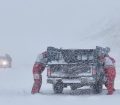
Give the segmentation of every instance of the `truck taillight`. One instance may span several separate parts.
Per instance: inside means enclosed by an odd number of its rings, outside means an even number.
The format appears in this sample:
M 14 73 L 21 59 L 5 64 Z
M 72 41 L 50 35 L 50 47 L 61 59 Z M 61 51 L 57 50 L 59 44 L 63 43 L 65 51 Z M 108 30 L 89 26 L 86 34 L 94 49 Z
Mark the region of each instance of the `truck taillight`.
M 47 76 L 51 76 L 51 71 L 49 66 L 47 69 Z
M 96 68 L 94 67 L 92 67 L 92 74 L 95 75 L 96 73 Z

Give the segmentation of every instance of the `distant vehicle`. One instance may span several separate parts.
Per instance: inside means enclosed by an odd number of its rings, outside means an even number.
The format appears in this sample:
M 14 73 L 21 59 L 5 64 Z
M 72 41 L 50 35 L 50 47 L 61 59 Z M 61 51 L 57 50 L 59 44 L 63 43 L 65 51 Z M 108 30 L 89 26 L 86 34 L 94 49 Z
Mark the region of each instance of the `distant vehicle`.
M 12 64 L 12 59 L 10 55 L 8 54 L 1 54 L 0 52 L 0 68 L 11 68 Z
M 88 86 L 92 87 L 94 93 L 101 93 L 102 91 L 102 86 L 105 81 L 104 82 L 103 64 L 99 61 L 98 57 L 100 54 L 104 54 L 108 52 L 104 50 L 106 49 L 101 47 L 96 47 L 96 49 L 58 49 L 53 47 L 49 47 L 47 48 L 48 56 L 47 73 L 47 82 L 53 85 L 53 89 L 54 93 L 62 93 L 64 87 L 70 86 L 71 90 L 75 90 L 76 89 L 84 86 Z

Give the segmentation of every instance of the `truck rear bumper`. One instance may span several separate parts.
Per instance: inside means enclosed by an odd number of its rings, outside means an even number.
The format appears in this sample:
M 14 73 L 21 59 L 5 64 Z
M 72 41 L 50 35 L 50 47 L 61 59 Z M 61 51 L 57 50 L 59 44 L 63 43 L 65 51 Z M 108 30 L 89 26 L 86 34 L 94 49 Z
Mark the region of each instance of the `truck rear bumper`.
M 60 81 L 64 84 L 77 84 L 86 85 L 90 85 L 95 83 L 95 79 L 92 77 L 83 77 L 75 79 L 70 79 L 56 78 L 49 78 L 47 79 L 47 83 L 54 84 L 58 82 L 59 81 Z

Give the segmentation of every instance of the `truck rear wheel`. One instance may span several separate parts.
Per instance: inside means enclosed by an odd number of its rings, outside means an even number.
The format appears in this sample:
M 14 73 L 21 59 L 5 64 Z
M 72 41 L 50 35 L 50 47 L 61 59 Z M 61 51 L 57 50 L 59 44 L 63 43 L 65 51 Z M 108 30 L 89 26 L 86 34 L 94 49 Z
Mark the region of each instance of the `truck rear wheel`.
M 97 81 L 93 86 L 93 92 L 96 94 L 98 94 L 102 92 L 102 87 L 103 89 L 102 82 L 101 81 Z
M 62 82 L 58 82 L 55 84 L 53 84 L 53 89 L 54 93 L 62 93 L 63 91 L 63 83 Z

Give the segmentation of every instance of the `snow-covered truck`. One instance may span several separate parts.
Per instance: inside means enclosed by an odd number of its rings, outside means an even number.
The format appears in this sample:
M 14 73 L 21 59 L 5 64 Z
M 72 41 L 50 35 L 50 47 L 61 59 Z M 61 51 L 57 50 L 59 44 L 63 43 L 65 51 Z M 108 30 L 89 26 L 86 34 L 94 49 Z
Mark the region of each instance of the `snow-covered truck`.
M 99 47 L 98 46 L 94 49 L 59 49 L 52 47 L 48 47 L 47 49 L 48 55 L 47 72 L 47 83 L 49 83 L 53 85 L 53 89 L 54 93 L 62 93 L 64 88 L 68 86 L 70 86 L 71 90 L 75 90 L 76 89 L 84 86 L 88 86 L 92 87 L 93 92 L 96 93 L 101 93 L 102 91 L 102 86 L 105 81 L 104 80 L 104 79 L 103 65 L 98 58 L 98 56 L 100 56 L 102 54 L 108 53 L 105 48 Z

